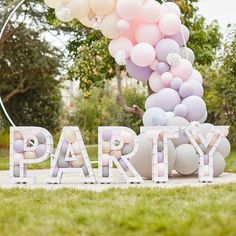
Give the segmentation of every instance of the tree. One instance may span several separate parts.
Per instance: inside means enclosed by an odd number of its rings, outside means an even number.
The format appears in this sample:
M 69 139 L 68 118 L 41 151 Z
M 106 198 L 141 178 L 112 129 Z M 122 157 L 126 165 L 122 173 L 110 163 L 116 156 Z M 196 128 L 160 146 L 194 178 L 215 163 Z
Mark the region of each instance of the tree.
M 61 53 L 56 48 L 49 45 L 49 43 L 41 39 L 41 30 L 35 31 L 36 24 L 35 22 L 39 21 L 42 12 L 38 11 L 36 12 L 31 9 L 33 5 L 28 4 L 23 6 L 23 13 L 16 13 L 17 19 L 23 19 L 10 23 L 0 42 L 0 76 L 1 78 L 0 93 L 3 98 L 3 101 L 8 109 L 11 116 L 17 125 L 38 125 L 53 129 L 59 126 L 59 116 L 61 100 L 60 95 L 60 80 L 55 79 L 60 73 L 59 69 L 61 66 Z M 11 10 L 11 6 L 4 0 L 0 5 L 5 8 L 7 12 Z M 1 21 L 3 24 L 5 16 L 1 16 Z M 45 25 L 46 18 L 41 22 Z M 27 17 L 27 23 L 23 22 Z
M 209 86 L 206 95 L 206 99 L 208 103 L 209 111 L 209 121 L 216 124 L 221 125 L 230 125 L 230 130 L 229 137 L 232 143 L 236 143 L 236 92 L 235 94 L 236 86 L 236 62 L 235 58 L 236 52 L 236 29 L 233 28 L 224 47 L 224 50 L 217 63 L 209 70 L 208 76 Z
M 94 87 L 103 87 L 106 81 L 116 77 L 117 81 L 118 98 L 117 100 L 124 111 L 139 116 L 143 116 L 143 111 L 136 105 L 128 106 L 123 94 L 122 89 L 123 72 L 125 68 L 118 66 L 108 52 L 108 48 L 109 40 L 104 38 L 100 32 L 85 27 L 75 20 L 68 24 L 60 23 L 55 17 L 53 10 L 49 10 L 49 20 L 56 27 L 65 29 L 67 33 L 71 32 L 72 38 L 68 46 L 68 48 L 70 55 L 74 62 L 72 66 L 69 69 L 69 79 L 80 79 L 80 86 L 86 97 L 90 96 L 91 92 Z M 204 17 L 198 15 L 198 9 L 196 6 L 197 0 L 177 0 L 176 2 L 180 7 L 184 15 L 182 19 L 185 25 L 189 28 L 191 35 L 188 46 L 194 49 L 196 56 L 196 66 L 209 65 L 215 60 L 216 52 L 220 45 L 220 36 L 218 24 L 214 21 L 211 25 L 206 25 Z

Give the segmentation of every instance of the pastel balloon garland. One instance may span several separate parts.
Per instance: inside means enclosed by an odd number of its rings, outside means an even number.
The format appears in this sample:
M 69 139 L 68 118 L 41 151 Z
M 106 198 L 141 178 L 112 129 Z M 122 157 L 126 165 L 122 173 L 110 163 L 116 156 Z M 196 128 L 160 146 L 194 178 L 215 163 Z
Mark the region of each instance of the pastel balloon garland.
M 204 93 L 201 74 L 192 67 L 195 57 L 193 51 L 185 45 L 189 39 L 189 30 L 182 24 L 180 19 L 181 13 L 180 9 L 174 2 L 166 2 L 161 4 L 154 0 L 106 0 L 106 2 L 99 0 L 44 0 L 49 7 L 55 8 L 56 17 L 62 21 L 67 22 L 73 19 L 77 19 L 86 26 L 100 30 L 105 37 L 111 39 L 109 46 L 109 52 L 119 65 L 125 65 L 130 76 L 139 81 L 148 81 L 150 88 L 154 93 L 148 97 L 145 105 L 146 111 L 143 118 L 144 125 L 166 125 L 167 118 L 177 116 L 182 117 L 190 121 L 198 121 L 203 124 L 207 117 L 207 110 L 206 105 L 202 98 Z

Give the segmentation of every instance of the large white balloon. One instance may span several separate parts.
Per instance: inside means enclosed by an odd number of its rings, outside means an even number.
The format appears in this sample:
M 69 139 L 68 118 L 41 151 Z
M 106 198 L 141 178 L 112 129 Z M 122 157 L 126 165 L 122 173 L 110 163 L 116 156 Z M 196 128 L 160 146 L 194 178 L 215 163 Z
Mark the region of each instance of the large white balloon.
M 228 139 L 227 138 L 223 138 L 220 143 L 216 150 L 219 154 L 220 153 L 225 159 L 230 153 L 231 149 L 231 145 Z
M 148 179 L 152 179 L 152 145 L 151 141 L 147 139 L 144 135 L 140 135 L 139 134 L 138 139 L 139 144 L 138 151 L 135 156 L 130 159 L 130 161 L 140 175 Z M 175 162 L 176 154 L 175 148 L 172 142 L 170 140 L 168 143 L 168 153 L 169 171 L 172 170 Z
M 176 162 L 175 160 L 174 168 L 179 174 L 184 175 L 191 175 L 196 172 L 196 171 L 198 168 L 199 160 L 199 156 L 196 151 L 192 144 L 184 144 L 182 145 L 181 145 L 176 148 Z
M 190 124 L 190 122 L 185 119 L 181 117 L 172 117 L 167 120 L 167 126 L 178 126 L 180 128 L 185 126 L 189 126 Z M 174 143 L 175 147 L 177 147 L 183 144 L 187 144 L 189 143 L 189 139 L 188 138 L 181 129 L 180 131 L 179 137 L 180 135 L 180 137 L 176 139 L 172 139 L 173 145 Z
M 218 177 L 219 176 L 224 172 L 225 168 L 225 161 L 224 157 L 220 154 L 221 153 L 215 152 L 213 156 L 213 161 L 214 177 Z

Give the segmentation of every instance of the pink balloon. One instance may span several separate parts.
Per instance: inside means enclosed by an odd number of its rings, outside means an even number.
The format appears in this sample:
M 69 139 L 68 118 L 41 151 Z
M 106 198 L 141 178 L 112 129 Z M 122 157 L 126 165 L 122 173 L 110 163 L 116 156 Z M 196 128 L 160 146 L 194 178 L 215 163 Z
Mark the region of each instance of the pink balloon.
M 185 81 L 189 83 L 192 85 L 193 89 L 193 95 L 200 97 L 203 97 L 204 93 L 204 89 L 201 83 L 196 80 L 190 80 L 192 79 Z
M 154 62 L 150 65 L 150 68 L 154 71 L 158 70 L 157 69 L 157 67 L 159 63 L 155 58 Z
M 171 81 L 172 81 L 173 77 L 172 73 L 168 72 L 166 72 L 161 75 L 161 79 L 162 83 L 166 85 L 170 85 Z
M 178 93 L 174 90 L 170 88 L 166 88 L 164 89 L 163 89 L 158 93 L 156 97 L 156 101 L 157 107 L 161 108 L 167 112 L 172 111 L 174 111 L 174 109 L 177 105 L 181 103 L 181 99 Z
M 116 53 L 119 51 L 124 51 L 127 59 L 130 55 L 131 49 L 132 51 L 133 46 L 132 42 L 128 39 L 124 37 L 120 37 L 120 38 L 112 40 L 109 45 L 109 51 L 112 57 L 114 58 L 116 57 Z
M 118 21 L 117 26 L 119 33 L 123 34 L 124 33 L 130 28 L 130 24 L 129 21 L 121 19 L 121 20 Z
M 161 19 L 159 23 L 159 27 L 161 31 L 164 35 L 172 35 L 180 31 L 181 27 L 181 21 L 179 17 L 172 13 L 169 14 L 165 15 L 161 18 Z
M 179 18 L 181 15 L 181 11 L 178 5 L 172 2 L 166 2 L 162 4 L 162 6 L 165 10 L 166 11 L 169 13 L 172 13 L 178 16 Z
M 185 80 L 189 79 L 192 74 L 193 70 L 193 66 L 192 65 L 189 61 L 185 59 L 181 59 L 180 63 L 179 63 L 176 65 L 172 67 L 171 71 L 175 77 L 179 77 L 183 80 Z
M 143 42 L 148 43 L 154 46 L 156 46 L 157 42 L 161 40 L 162 36 L 162 35 L 157 25 L 155 24 L 141 24 L 137 29 L 135 37 L 137 42 L 139 43 Z
M 137 18 L 141 15 L 142 11 L 142 0 L 118 0 L 116 6 L 116 10 L 118 14 L 122 19 L 131 20 Z
M 161 78 L 161 77 L 157 72 L 153 72 L 150 77 L 149 80 L 149 85 L 153 92 L 158 92 L 164 88 L 168 87 L 162 83 Z
M 186 119 L 189 121 L 200 121 L 207 111 L 206 109 L 206 105 L 202 98 L 195 96 L 191 96 L 186 98 L 182 101 L 182 104 L 186 106 L 188 110 L 188 115 L 187 113 Z
M 145 23 L 143 19 L 139 18 L 137 19 L 136 19 L 129 21 L 130 26 L 129 29 L 130 30 L 127 30 L 124 34 L 123 32 L 122 36 L 128 38 L 133 44 L 137 43 L 135 36 L 137 28 L 142 24 Z
M 143 6 L 142 16 L 144 20 L 148 23 L 155 23 L 159 22 L 160 19 L 162 15 L 162 11 L 160 3 L 159 3 L 155 1 L 148 1 L 150 2 L 146 2 Z
M 144 67 L 149 66 L 154 62 L 155 58 L 156 55 L 155 50 L 150 44 L 144 43 L 140 43 L 133 47 L 133 48 L 131 51 L 131 59 L 133 62 L 135 64 L 141 67 Z

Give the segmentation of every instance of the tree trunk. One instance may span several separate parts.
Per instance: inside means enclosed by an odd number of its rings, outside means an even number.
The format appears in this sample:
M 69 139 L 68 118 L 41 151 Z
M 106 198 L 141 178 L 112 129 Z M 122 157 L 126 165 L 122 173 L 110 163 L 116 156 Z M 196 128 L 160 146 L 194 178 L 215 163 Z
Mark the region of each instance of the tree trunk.
M 117 100 L 119 104 L 125 112 L 141 117 L 142 117 L 144 113 L 141 108 L 136 105 L 133 105 L 133 107 L 129 107 L 127 104 L 123 95 L 122 86 L 122 79 L 120 67 L 117 63 L 116 65 L 116 69 L 117 87 L 118 92 L 117 99 Z

